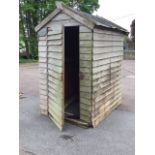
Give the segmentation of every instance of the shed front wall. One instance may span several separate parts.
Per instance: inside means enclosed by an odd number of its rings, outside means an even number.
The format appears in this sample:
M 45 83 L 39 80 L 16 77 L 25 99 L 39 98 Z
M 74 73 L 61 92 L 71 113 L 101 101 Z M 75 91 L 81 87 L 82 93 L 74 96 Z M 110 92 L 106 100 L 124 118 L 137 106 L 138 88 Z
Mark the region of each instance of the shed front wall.
M 56 34 L 52 36 L 51 37 L 52 31 L 54 32 L 59 32 L 63 27 L 68 26 L 79 26 L 79 30 L 80 34 L 79 33 L 80 41 L 80 52 L 79 50 L 80 56 L 80 75 L 84 78 L 81 78 L 80 83 L 80 119 L 89 123 L 91 123 L 92 99 L 91 101 L 92 95 L 91 96 L 92 90 L 92 54 L 92 45 L 93 47 L 92 40 L 93 36 L 92 34 L 92 30 L 81 24 L 72 18 L 68 15 L 62 12 L 61 12 L 53 18 L 51 22 L 50 22 L 43 28 L 39 31 L 38 45 L 39 49 L 40 83 L 40 103 L 41 113 L 47 115 L 49 111 L 49 107 L 53 108 L 53 109 L 56 113 L 60 104 L 56 101 L 57 102 L 53 101 L 53 99 L 57 99 L 58 97 L 56 93 L 51 87 L 56 87 L 56 85 L 58 85 L 63 88 L 63 86 L 59 83 L 60 79 L 59 80 L 60 74 L 62 78 L 62 75 L 66 73 L 64 73 L 64 57 L 64 49 L 64 43 L 63 45 L 64 39 L 64 34 Z M 63 90 L 59 97 L 64 100 L 64 95 Z M 52 106 L 49 105 L 52 103 L 56 104 Z M 47 33 L 43 32 L 47 30 Z M 51 77 L 55 77 L 54 79 Z M 63 52 L 62 54 L 59 53 Z
M 59 98 L 54 90 L 51 94 L 51 84 L 54 83 L 53 86 L 59 85 L 63 89 L 63 86 L 59 82 L 64 72 L 63 66 L 64 62 L 63 56 L 60 60 L 60 53 L 62 52 L 61 56 L 65 55 L 64 54 L 64 50 L 60 50 L 64 48 L 64 34 L 55 34 L 53 39 L 49 39 L 52 31 L 59 32 L 63 27 L 68 26 L 79 26 L 80 36 L 80 73 L 81 77 L 80 84 L 80 119 L 93 125 L 94 127 L 101 121 L 116 107 L 121 103 L 121 88 L 120 81 L 121 63 L 123 56 L 123 41 L 124 35 L 116 32 L 105 30 L 96 29 L 92 30 L 81 24 L 77 21 L 65 13 L 61 12 L 50 22 L 43 28 L 39 32 L 38 44 L 39 48 L 40 84 L 40 106 L 42 114 L 48 115 L 48 108 L 50 103 L 56 104 L 50 107 L 55 111 L 59 110 L 59 102 L 55 103 L 52 99 Z M 62 92 L 59 97 L 64 100 L 64 95 L 62 90 Z M 52 79 L 50 75 L 53 75 L 57 79 Z
M 124 36 L 122 34 L 115 32 L 104 30 L 94 29 L 93 38 L 93 50 L 92 79 L 93 77 L 92 84 L 92 123 L 94 127 L 101 121 L 104 119 L 107 114 L 108 114 L 116 107 L 121 103 L 121 87 L 120 83 L 121 75 L 121 63 L 123 56 L 123 40 Z

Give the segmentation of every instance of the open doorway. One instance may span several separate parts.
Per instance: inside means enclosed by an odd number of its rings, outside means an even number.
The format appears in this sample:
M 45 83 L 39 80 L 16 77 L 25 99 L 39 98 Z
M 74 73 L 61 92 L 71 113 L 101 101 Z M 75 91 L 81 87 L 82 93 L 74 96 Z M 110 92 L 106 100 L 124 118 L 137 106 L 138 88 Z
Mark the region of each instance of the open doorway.
M 80 93 L 79 86 L 79 27 L 77 26 L 70 27 L 70 26 L 64 28 L 64 44 L 65 52 L 64 56 L 65 68 L 64 66 L 65 71 L 64 90 L 65 108 L 65 118 L 70 118 L 79 119 L 80 115 L 79 108 L 80 110 L 80 102 L 79 91 Z

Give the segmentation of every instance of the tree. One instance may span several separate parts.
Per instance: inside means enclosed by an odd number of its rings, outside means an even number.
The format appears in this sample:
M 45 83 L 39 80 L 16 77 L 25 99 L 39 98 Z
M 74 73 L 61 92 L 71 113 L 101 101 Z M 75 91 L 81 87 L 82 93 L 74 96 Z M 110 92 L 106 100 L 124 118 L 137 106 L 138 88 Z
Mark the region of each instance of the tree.
M 69 6 L 70 6 L 78 10 L 80 10 L 88 13 L 92 13 L 99 8 L 98 0 L 72 0 L 69 2 Z
M 134 43 L 135 41 L 135 19 L 134 19 L 131 24 L 130 26 L 131 28 L 131 39 Z
M 20 31 L 19 29 L 20 35 L 20 43 L 23 42 L 24 42 L 26 53 L 27 58 L 32 58 L 36 59 L 38 58 L 37 39 L 37 35 L 34 29 L 40 22 L 45 17 L 56 8 L 55 4 L 56 0 L 20 0 L 19 7 L 19 21 Z M 78 10 L 84 11 L 90 13 L 91 13 L 94 11 L 99 7 L 98 0 L 63 0 L 63 2 L 67 5 L 72 7 Z

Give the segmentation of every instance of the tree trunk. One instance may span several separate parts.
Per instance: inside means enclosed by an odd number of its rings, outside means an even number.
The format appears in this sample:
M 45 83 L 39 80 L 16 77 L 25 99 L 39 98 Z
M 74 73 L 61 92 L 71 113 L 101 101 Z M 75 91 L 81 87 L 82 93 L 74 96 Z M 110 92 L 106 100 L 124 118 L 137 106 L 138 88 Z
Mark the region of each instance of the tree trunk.
M 28 58 L 30 58 L 30 54 L 29 49 L 28 40 L 27 40 L 24 26 L 24 22 L 21 10 L 19 11 L 20 15 L 21 28 L 23 35 L 23 40 L 25 44 L 26 52 L 27 59 Z

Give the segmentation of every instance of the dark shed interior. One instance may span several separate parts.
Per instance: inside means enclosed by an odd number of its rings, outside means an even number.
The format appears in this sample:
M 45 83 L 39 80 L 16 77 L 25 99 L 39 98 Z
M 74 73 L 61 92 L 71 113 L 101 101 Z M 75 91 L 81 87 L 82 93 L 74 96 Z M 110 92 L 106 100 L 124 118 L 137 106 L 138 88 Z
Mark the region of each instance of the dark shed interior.
M 65 27 L 64 32 L 65 30 L 65 35 L 64 41 L 65 49 L 64 53 L 65 53 L 64 59 L 65 65 L 65 82 L 64 86 L 65 98 L 65 109 L 66 117 L 75 118 L 79 119 L 80 115 L 79 108 L 80 110 L 79 102 L 80 104 L 79 93 L 80 95 L 79 84 L 79 27 L 77 26 L 73 26 L 75 27 Z

